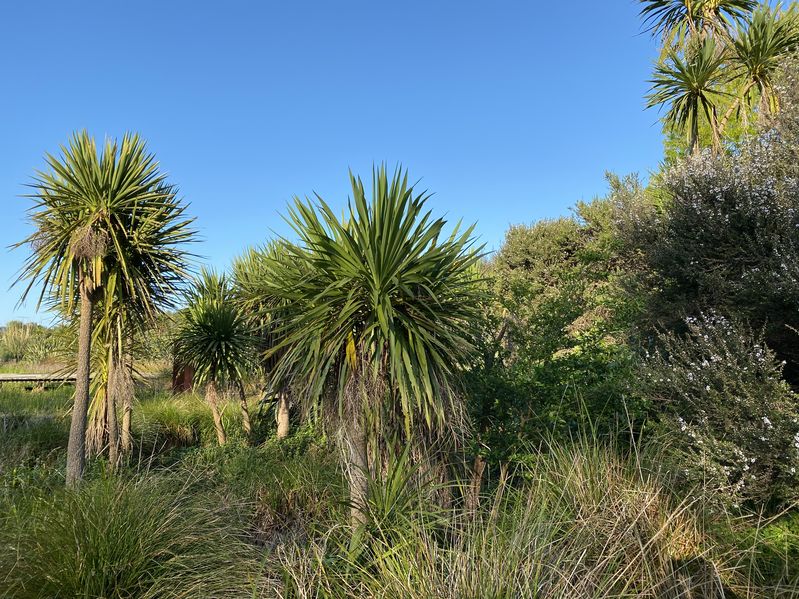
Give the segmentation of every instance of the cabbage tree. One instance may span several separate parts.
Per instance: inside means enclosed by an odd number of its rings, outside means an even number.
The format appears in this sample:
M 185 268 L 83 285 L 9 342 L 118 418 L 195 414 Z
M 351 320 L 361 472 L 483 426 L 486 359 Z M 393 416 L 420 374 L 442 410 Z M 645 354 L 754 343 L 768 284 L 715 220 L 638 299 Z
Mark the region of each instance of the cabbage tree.
M 17 282 L 27 282 L 22 300 L 36 287 L 40 288 L 38 303 L 53 302 L 62 314 L 79 320 L 78 333 L 75 398 L 71 418 L 66 475 L 67 485 L 76 484 L 82 477 L 85 465 L 85 439 L 90 390 L 90 361 L 93 332 L 99 305 L 119 305 L 113 298 L 125 298 L 124 310 L 137 313 L 137 318 L 150 319 L 171 305 L 186 272 L 187 253 L 183 249 L 184 244 L 193 239 L 192 220 L 185 216 L 186 205 L 178 199 L 176 187 L 168 182 L 153 154 L 149 153 L 143 140 L 137 134 L 126 134 L 121 141 L 109 140 L 100 149 L 86 131 L 73 135 L 67 146 L 62 146 L 60 156 L 46 155 L 46 170 L 37 173 L 31 186 L 34 204 L 28 216 L 34 232 L 16 246 L 28 245 L 31 251 Z
M 324 415 L 334 424 L 345 449 L 353 523 L 363 522 L 368 474 L 377 470 L 379 450 L 394 439 L 406 444 L 425 444 L 458 426 L 462 414 L 456 379 L 474 351 L 469 324 L 481 318 L 481 292 L 472 267 L 481 258 L 472 238 L 472 228 L 447 230 L 447 222 L 425 210 L 430 194 L 417 191 L 399 168 L 391 177 L 383 165 L 374 171 L 370 198 L 360 178 L 350 175 L 352 197 L 340 218 L 319 195 L 314 201 L 296 198 L 287 216 L 298 241 L 282 241 L 280 250 L 266 260 L 263 295 L 280 301 L 275 313 L 279 342 L 271 352 L 278 357 L 273 376 L 295 388 L 308 413 Z
M 238 392 L 241 404 L 243 428 L 247 436 L 251 436 L 251 425 L 244 387 L 244 382 L 248 374 L 257 367 L 257 341 L 244 315 L 234 300 L 229 282 L 225 275 L 204 269 L 188 295 L 188 303 L 181 315 L 176 341 L 176 358 L 194 369 L 194 380 L 196 384 L 205 386 L 205 396 L 213 417 L 218 442 L 221 446 L 227 441 L 219 407 L 219 391 L 226 387 L 232 387 Z

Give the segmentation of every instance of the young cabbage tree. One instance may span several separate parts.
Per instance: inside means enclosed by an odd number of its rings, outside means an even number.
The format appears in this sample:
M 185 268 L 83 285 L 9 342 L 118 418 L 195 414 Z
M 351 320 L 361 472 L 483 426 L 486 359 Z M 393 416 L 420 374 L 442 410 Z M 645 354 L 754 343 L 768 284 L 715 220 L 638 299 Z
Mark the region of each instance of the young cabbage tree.
M 204 269 L 188 296 L 187 306 L 182 313 L 176 340 L 176 356 L 178 360 L 195 370 L 195 385 L 205 385 L 205 397 L 213 416 L 218 442 L 221 446 L 227 441 L 219 406 L 219 391 L 226 387 L 236 388 L 240 398 L 244 431 L 249 438 L 252 430 L 244 388 L 244 382 L 249 372 L 257 368 L 257 340 L 239 306 L 235 301 L 227 276 Z
M 112 298 L 125 297 L 125 308 L 150 319 L 170 304 L 185 274 L 187 254 L 181 247 L 193 238 L 190 219 L 185 216 L 186 205 L 179 200 L 176 187 L 168 183 L 155 158 L 138 135 L 126 134 L 121 141 L 109 140 L 100 149 L 86 131 L 73 135 L 68 145 L 62 147 L 60 156 L 46 155 L 46 169 L 35 176 L 30 197 L 35 201 L 29 216 L 34 232 L 16 246 L 28 245 L 31 251 L 18 280 L 27 282 L 22 299 L 26 298 L 37 284 L 41 288 L 38 305 L 51 300 L 67 318 L 79 318 L 76 373 L 76 388 L 69 435 L 66 480 L 69 486 L 82 479 L 85 463 L 85 434 L 90 392 L 90 360 L 93 331 L 98 304 L 111 305 Z
M 740 90 L 725 114 L 719 127 L 723 130 L 731 114 L 750 98 L 754 89 L 759 93 L 759 111 L 761 119 L 777 111 L 777 95 L 775 91 L 775 79 L 786 57 L 799 48 L 799 12 L 794 4 L 788 10 L 763 5 L 753 12 L 750 22 L 745 25 L 739 24 L 730 44 L 731 51 L 730 64 L 740 77 Z
M 718 100 L 722 95 L 721 84 L 725 82 L 725 74 L 722 68 L 723 58 L 717 51 L 717 45 L 713 38 L 707 38 L 697 51 L 687 56 L 671 50 L 665 62 L 656 66 L 651 91 L 648 97 L 648 107 L 669 105 L 664 122 L 673 129 L 687 131 L 689 152 L 694 153 L 699 149 L 699 120 L 704 116 L 711 125 L 714 147 L 718 149 L 720 142 L 717 113 Z
M 272 241 L 261 248 L 250 248 L 234 261 L 232 270 L 236 297 L 259 341 L 259 353 L 261 369 L 266 377 L 266 392 L 276 399 L 275 412 L 278 439 L 286 438 L 290 430 L 290 390 L 284 382 L 277 381 L 273 375 L 274 369 L 279 357 L 272 349 L 278 344 L 278 334 L 276 330 L 276 322 L 280 319 L 279 310 L 282 301 L 270 294 L 270 288 L 274 287 L 270 278 L 269 263 L 278 257 L 283 250 L 280 241 Z
M 346 451 L 353 524 L 364 521 L 368 474 L 377 471 L 378 448 L 397 438 L 402 444 L 424 444 L 457 426 L 462 408 L 454 385 L 461 368 L 475 350 L 470 338 L 470 324 L 481 317 L 480 289 L 471 269 L 479 259 L 470 228 L 462 232 L 456 225 L 448 234 L 446 222 L 426 210 L 429 193 L 416 191 L 400 169 L 391 178 L 383 165 L 374 172 L 370 198 L 360 178 L 350 175 L 353 195 L 341 219 L 320 196 L 314 202 L 295 199 L 288 218 L 298 239 L 296 243 L 285 241 L 266 263 L 264 296 L 280 300 L 275 314 L 279 343 L 272 351 L 278 358 L 274 376 L 298 390 L 307 412 L 328 416 L 336 426 Z

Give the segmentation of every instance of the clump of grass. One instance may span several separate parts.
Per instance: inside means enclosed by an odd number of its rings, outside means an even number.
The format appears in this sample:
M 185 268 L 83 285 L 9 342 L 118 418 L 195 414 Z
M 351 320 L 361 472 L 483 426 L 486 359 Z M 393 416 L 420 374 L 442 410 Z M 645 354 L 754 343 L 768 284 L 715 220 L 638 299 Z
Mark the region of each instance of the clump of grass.
M 134 431 L 144 448 L 162 448 L 189 447 L 197 445 L 211 445 L 216 443 L 216 436 L 211 412 L 204 400 L 196 394 L 188 393 L 175 396 L 161 392 L 141 399 L 134 410 Z M 242 429 L 240 409 L 236 401 L 227 401 L 221 405 L 223 422 L 230 442 L 241 442 L 245 438 Z
M 370 521 L 352 540 L 345 521 L 306 543 L 288 543 L 278 548 L 277 557 L 288 597 L 394 597 L 412 599 L 479 597 L 494 598 L 535 597 L 565 599 L 593 599 L 598 597 L 707 598 L 764 596 L 753 577 L 740 568 L 745 552 L 720 548 L 704 530 L 699 506 L 674 500 L 657 478 L 642 468 L 638 459 L 594 441 L 582 441 L 573 445 L 551 447 L 526 474 L 524 484 L 513 487 L 506 477 L 476 511 L 470 512 L 456 505 L 441 509 L 430 505 L 430 486 L 406 488 L 420 478 L 389 469 L 386 480 L 374 481 L 369 507 Z
M 197 480 L 202 480 L 218 498 L 219 504 L 236 504 L 241 506 L 240 517 L 248 532 L 249 539 L 255 544 L 273 547 L 287 540 L 298 541 L 314 530 L 325 529 L 333 524 L 344 507 L 346 497 L 345 488 L 335 455 L 330 453 L 323 440 L 310 428 L 301 429 L 285 440 L 271 439 L 261 446 L 229 445 L 222 447 L 211 446 L 192 451 L 184 455 L 180 468 L 188 470 Z
M 75 491 L 63 490 L 53 493 L 33 493 L 16 501 L 10 511 L 0 519 L 0 540 L 4 549 L 0 554 L 0 585 L 6 596 L 18 599 L 48 597 L 135 597 L 139 598 L 248 597 L 259 596 L 264 582 L 258 559 L 252 547 L 243 543 L 237 531 L 221 510 L 201 504 L 172 479 L 152 476 L 125 481 L 117 479 L 91 481 Z
M 27 391 L 24 385 L 16 383 L 3 383 L 0 387 L 0 414 L 12 417 L 40 417 L 65 418 L 71 408 L 74 389 L 71 385 L 63 385 L 52 389 L 42 390 L 35 389 Z

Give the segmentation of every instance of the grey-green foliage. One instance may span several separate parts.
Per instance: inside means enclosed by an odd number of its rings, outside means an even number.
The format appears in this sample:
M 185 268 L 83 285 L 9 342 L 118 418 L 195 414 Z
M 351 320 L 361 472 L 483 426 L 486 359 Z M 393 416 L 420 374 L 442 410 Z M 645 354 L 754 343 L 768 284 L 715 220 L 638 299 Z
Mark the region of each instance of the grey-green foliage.
M 711 500 L 738 506 L 745 503 L 756 509 L 779 507 L 799 497 L 799 399 L 782 379 L 782 365 L 760 337 L 747 327 L 713 313 L 686 320 L 687 334 L 666 333 L 660 337 L 660 350 L 649 357 L 641 381 L 641 390 L 659 409 L 659 425 L 671 452 L 674 474 L 683 484 L 705 492 Z
M 636 263 L 638 291 L 648 297 L 649 324 L 679 329 L 682 317 L 710 309 L 747 320 L 756 328 L 765 327 L 766 341 L 780 358 L 787 360 L 786 377 L 795 382 L 799 366 L 795 334 L 789 328 L 799 326 L 799 181 L 795 160 L 796 141 L 771 129 L 757 137 L 742 143 L 733 154 L 714 156 L 708 153 L 685 159 L 666 173 L 659 182 L 659 202 L 643 193 L 637 193 L 626 205 L 619 203 L 617 216 L 627 252 Z

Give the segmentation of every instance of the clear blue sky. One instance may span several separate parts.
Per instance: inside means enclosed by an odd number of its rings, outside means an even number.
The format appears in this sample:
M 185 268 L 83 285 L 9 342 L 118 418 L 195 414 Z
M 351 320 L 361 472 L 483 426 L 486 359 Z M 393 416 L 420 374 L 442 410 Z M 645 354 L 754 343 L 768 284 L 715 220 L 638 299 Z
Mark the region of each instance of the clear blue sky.
M 575 201 L 605 194 L 604 171 L 649 173 L 662 156 L 658 113 L 644 110 L 644 96 L 656 50 L 654 41 L 642 34 L 634 0 L 583 0 L 566 2 L 417 0 L 401 2 L 308 1 L 227 1 L 5 2 L 0 10 L 0 198 L 0 323 L 12 318 L 47 320 L 31 304 L 15 310 L 20 289 L 7 290 L 26 253 L 5 248 L 27 235 L 25 187 L 46 151 L 55 152 L 74 130 L 86 128 L 99 139 L 133 130 L 141 133 L 187 201 L 204 241 L 195 248 L 211 264 L 223 268 L 247 246 L 287 230 L 280 217 L 290 197 L 317 192 L 337 207 L 347 201 L 347 168 L 368 175 L 373 162 L 401 163 L 434 194 L 434 211 L 477 224 L 477 233 L 490 249 L 498 247 L 508 226 L 567 213 Z

